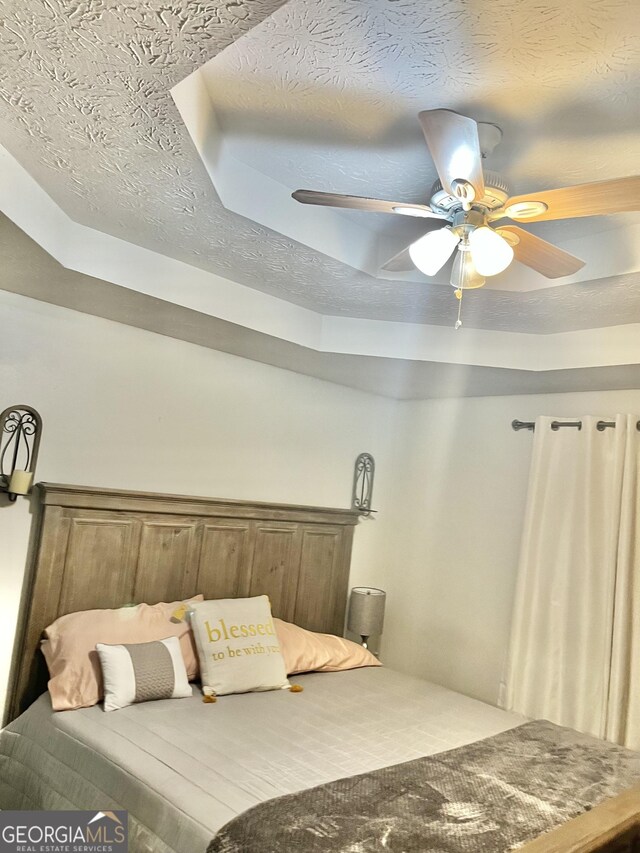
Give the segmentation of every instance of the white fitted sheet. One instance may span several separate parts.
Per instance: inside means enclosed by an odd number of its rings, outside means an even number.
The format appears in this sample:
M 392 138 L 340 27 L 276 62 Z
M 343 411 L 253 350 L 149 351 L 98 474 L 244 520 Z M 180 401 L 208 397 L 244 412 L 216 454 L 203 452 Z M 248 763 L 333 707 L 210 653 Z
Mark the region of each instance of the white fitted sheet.
M 53 713 L 46 693 L 0 735 L 0 808 L 126 808 L 131 815 L 131 853 L 203 853 L 217 830 L 229 820 L 259 802 L 341 778 L 461 746 L 519 725 L 525 719 L 418 679 L 382 667 L 293 677 L 305 690 L 299 694 L 277 691 L 220 697 L 216 704 L 204 704 L 198 689 L 191 698 L 144 703 L 106 714 L 101 707 Z

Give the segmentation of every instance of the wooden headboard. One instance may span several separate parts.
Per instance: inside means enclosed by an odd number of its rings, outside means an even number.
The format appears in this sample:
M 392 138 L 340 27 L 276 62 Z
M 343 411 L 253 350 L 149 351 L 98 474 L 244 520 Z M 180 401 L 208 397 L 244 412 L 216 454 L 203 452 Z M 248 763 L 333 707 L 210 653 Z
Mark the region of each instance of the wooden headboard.
M 130 603 L 180 600 L 201 592 L 208 598 L 236 597 L 269 594 L 274 615 L 315 631 L 339 634 L 343 632 L 353 532 L 358 520 L 357 512 L 350 510 L 214 499 L 42 483 L 37 486 L 38 509 L 33 535 L 31 568 L 24 590 L 20 624 L 15 644 L 10 688 L 9 719 L 13 719 L 46 689 L 46 668 L 38 646 L 44 628 L 59 616 L 79 610 L 117 607 Z

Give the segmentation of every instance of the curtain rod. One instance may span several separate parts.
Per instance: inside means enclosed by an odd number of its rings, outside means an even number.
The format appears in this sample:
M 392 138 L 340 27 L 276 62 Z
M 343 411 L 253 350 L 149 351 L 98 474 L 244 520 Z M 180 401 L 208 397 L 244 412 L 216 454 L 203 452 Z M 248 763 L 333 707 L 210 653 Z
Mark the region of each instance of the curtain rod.
M 551 429 L 555 431 L 566 427 L 575 428 L 581 431 L 582 425 L 582 421 L 568 421 L 564 422 L 556 421 L 552 421 L 550 425 Z M 524 429 L 534 431 L 535 427 L 535 422 L 531 421 L 527 422 L 516 419 L 512 421 L 512 429 L 516 431 Z M 603 431 L 608 428 L 615 428 L 615 421 L 609 421 L 599 420 L 596 424 L 597 431 Z M 640 420 L 636 422 L 636 429 L 640 432 Z

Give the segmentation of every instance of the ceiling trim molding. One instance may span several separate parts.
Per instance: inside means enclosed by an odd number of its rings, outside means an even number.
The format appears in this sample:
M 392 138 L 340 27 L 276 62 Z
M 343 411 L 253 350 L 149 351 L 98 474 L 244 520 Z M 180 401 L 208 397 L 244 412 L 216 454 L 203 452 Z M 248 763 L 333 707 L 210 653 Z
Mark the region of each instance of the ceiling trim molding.
M 534 372 L 640 363 L 640 325 L 636 324 L 545 335 L 471 329 L 456 332 L 447 327 L 322 315 L 72 221 L 4 148 L 0 148 L 0 209 L 63 267 L 235 325 L 319 352 L 426 362 L 525 370 Z
M 225 135 L 217 120 L 203 73 L 199 68 L 171 89 L 171 95 L 222 204 L 229 210 L 294 240 L 299 244 L 329 256 L 352 268 L 374 277 L 379 274 L 378 242 L 377 235 L 366 227 L 366 218 L 359 224 L 332 208 L 310 206 L 303 210 L 291 196 L 297 185 L 288 186 L 233 155 L 233 144 Z M 418 283 L 424 283 L 424 277 L 416 270 Z
M 275 336 L 318 349 L 321 343 L 321 315 L 212 273 L 75 222 L 61 209 L 6 149 L 0 146 L 0 209 L 47 252 L 66 268 L 97 278 Z

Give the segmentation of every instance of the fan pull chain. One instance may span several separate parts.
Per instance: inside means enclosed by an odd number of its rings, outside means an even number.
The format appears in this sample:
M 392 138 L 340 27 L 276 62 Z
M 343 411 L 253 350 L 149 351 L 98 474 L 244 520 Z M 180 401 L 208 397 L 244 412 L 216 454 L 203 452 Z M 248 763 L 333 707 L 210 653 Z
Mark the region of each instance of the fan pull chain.
M 457 331 L 463 324 L 461 318 L 462 300 L 463 294 L 463 290 L 464 289 L 460 288 L 454 291 L 456 296 L 458 300 L 458 310 L 457 319 L 454 328 Z

